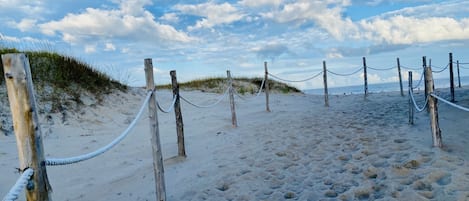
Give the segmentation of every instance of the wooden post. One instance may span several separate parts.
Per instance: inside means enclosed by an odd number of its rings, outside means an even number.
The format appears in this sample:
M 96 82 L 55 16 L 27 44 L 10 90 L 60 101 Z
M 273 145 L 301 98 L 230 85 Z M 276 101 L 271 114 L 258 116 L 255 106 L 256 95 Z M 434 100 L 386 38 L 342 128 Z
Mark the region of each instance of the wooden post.
M 323 76 L 324 86 L 324 90 L 325 106 L 328 107 L 329 107 L 328 93 L 327 78 L 327 74 L 326 61 L 323 61 Z
M 400 61 L 398 57 L 397 59 L 397 63 L 398 73 L 400 88 L 401 96 L 404 96 L 403 87 L 401 72 L 401 70 Z
M 450 88 L 451 98 L 451 102 L 455 102 L 455 96 L 454 85 L 454 81 L 453 64 L 453 57 L 452 53 L 449 53 L 449 65 L 450 81 Z
M 265 83 L 264 83 L 266 99 L 266 111 L 269 112 L 270 112 L 269 103 L 269 90 L 268 73 L 267 62 L 264 62 L 265 72 Z
M 414 107 L 411 95 L 412 92 L 413 94 L 413 84 L 412 71 L 408 71 L 408 83 L 409 101 L 409 124 L 413 125 L 414 123 Z
M 171 70 L 170 73 L 172 84 L 173 93 L 173 97 L 176 98 L 174 107 L 176 123 L 178 150 L 178 156 L 185 157 L 186 157 L 185 147 L 184 136 L 184 128 L 183 121 L 180 104 L 179 85 L 177 81 L 176 70 Z
M 441 148 L 442 147 L 441 130 L 439 129 L 438 116 L 437 99 L 432 96 L 428 96 L 428 105 L 430 112 L 430 120 L 432 135 L 433 142 L 433 146 Z M 434 90 L 434 84 L 432 76 L 432 72 L 431 67 L 427 67 L 425 70 L 425 74 L 427 85 L 429 90 L 429 94 L 432 94 Z
M 424 82 L 425 92 L 425 96 L 429 95 L 428 94 L 427 85 L 427 80 L 426 82 L 427 77 L 425 75 L 424 78 Z M 426 58 L 424 55 L 422 58 L 422 64 L 424 72 L 424 74 L 427 66 L 426 65 Z
M 165 201 L 166 199 L 165 185 L 164 172 L 163 160 L 162 156 L 160 139 L 159 132 L 158 118 L 157 114 L 156 99 L 155 94 L 153 93 L 149 102 L 149 114 L 151 137 L 151 141 L 153 153 L 153 161 L 155 181 L 156 189 L 156 193 L 157 201 Z M 155 89 L 152 59 L 144 59 L 145 68 L 146 82 L 146 87 L 147 91 L 154 91 Z
M 461 88 L 460 71 L 459 64 L 459 60 L 457 60 L 457 68 L 458 82 L 458 88 Z
M 232 116 L 232 124 L 233 128 L 236 128 L 237 126 L 237 121 L 235 108 L 234 95 L 233 82 L 230 71 L 228 69 L 227 71 L 227 75 L 229 83 L 229 87 L 230 87 L 229 91 L 230 101 L 230 105 Z
M 17 143 L 19 162 L 19 168 L 21 172 L 29 168 L 34 170 L 33 175 L 27 186 L 26 193 L 26 197 L 27 201 L 46 201 L 50 200 L 49 195 L 51 188 L 48 180 L 45 162 L 41 130 L 38 119 L 36 101 L 34 95 L 34 90 L 28 57 L 24 54 L 19 54 L 8 54 L 2 55 L 3 71 L 5 74 L 5 81 L 13 120 L 13 124 Z
M 364 88 L 365 98 L 368 94 L 368 87 L 367 74 L 367 70 L 366 59 L 367 58 L 363 57 L 363 61 L 364 75 Z

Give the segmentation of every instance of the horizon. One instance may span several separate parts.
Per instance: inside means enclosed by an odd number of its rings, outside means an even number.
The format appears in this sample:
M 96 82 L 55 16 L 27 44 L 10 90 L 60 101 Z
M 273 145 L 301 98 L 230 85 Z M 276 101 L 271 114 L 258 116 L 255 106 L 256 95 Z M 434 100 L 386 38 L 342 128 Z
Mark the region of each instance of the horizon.
M 362 66 L 362 57 L 366 57 L 368 67 L 383 69 L 397 66 L 395 58 L 399 58 L 402 66 L 416 68 L 422 66 L 422 55 L 432 60 L 432 66 L 443 69 L 448 63 L 448 53 L 453 52 L 453 61 L 469 62 L 469 2 L 461 0 L 441 1 L 420 0 L 411 2 L 399 0 L 378 0 L 366 1 L 332 0 L 328 1 L 284 0 L 195 1 L 191 2 L 164 0 L 157 1 L 143 0 L 128 1 L 120 0 L 96 1 L 59 1 L 46 0 L 41 2 L 19 1 L 6 1 L 0 4 L 0 12 L 4 13 L 0 20 L 5 25 L 0 32 L 0 47 L 13 47 L 23 50 L 43 50 L 57 52 L 83 60 L 114 78 L 132 86 L 144 86 L 143 60 L 152 57 L 157 85 L 170 83 L 169 70 L 176 70 L 180 82 L 207 77 L 219 76 L 224 77 L 227 69 L 231 71 L 234 77 L 264 77 L 264 61 L 268 62 L 269 72 L 282 78 L 292 80 L 302 80 L 322 71 L 322 62 L 326 61 L 328 70 L 344 74 L 349 73 Z M 362 84 L 364 74 L 359 73 L 348 77 L 328 76 L 328 87 L 352 86 Z M 368 83 L 398 82 L 397 71 L 380 71 L 368 70 Z M 323 81 L 319 78 L 304 83 L 287 83 L 302 90 L 322 87 Z M 461 76 L 469 76 L 469 71 L 461 68 Z M 447 73 L 435 75 L 435 79 L 448 77 Z M 407 72 L 402 70 L 403 81 L 407 79 Z M 419 72 L 414 72 L 414 76 L 420 76 Z

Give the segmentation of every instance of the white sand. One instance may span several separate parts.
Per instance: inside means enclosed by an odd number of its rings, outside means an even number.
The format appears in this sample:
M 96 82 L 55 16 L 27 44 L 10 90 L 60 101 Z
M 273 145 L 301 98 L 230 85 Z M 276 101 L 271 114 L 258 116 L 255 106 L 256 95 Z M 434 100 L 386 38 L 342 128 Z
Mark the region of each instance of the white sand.
M 407 124 L 407 97 L 402 97 L 397 93 L 371 94 L 365 101 L 362 95 L 330 96 L 330 108 L 324 107 L 323 96 L 271 94 L 271 113 L 265 112 L 265 100 L 263 96 L 244 101 L 237 99 L 238 128 L 232 128 L 229 104 L 227 100 L 211 109 L 199 109 L 183 103 L 182 107 L 186 145 L 187 159 L 175 159 L 177 150 L 174 114 L 159 113 L 161 139 L 165 164 L 166 187 L 168 200 L 318 200 L 469 200 L 469 138 L 467 125 L 469 114 L 444 105 L 440 106 L 440 121 L 445 149 L 432 148 L 428 114 L 418 112 L 413 126 Z M 112 150 L 97 158 L 77 164 L 48 168 L 49 179 L 54 190 L 52 196 L 54 200 L 155 200 L 155 191 L 148 119 L 145 115 L 130 136 Z M 145 95 L 143 90 L 135 89 L 128 93 L 113 94 L 106 99 L 103 105 L 89 106 L 78 113 L 68 112 L 64 124 L 60 115 L 53 115 L 52 121 L 41 120 L 46 123 L 43 127 L 46 157 L 65 157 L 90 152 L 108 143 L 123 131 L 135 115 Z M 16 146 L 14 137 L 1 135 L 0 140 L 0 169 L 2 173 L 0 185 L 0 196 L 4 196 L 20 174 L 14 173 L 18 163 Z M 211 104 L 219 95 L 199 92 L 182 92 L 184 96 L 200 104 Z M 469 106 L 469 92 L 457 90 L 458 104 Z M 158 92 L 158 99 L 164 107 L 170 103 L 171 96 L 168 91 Z

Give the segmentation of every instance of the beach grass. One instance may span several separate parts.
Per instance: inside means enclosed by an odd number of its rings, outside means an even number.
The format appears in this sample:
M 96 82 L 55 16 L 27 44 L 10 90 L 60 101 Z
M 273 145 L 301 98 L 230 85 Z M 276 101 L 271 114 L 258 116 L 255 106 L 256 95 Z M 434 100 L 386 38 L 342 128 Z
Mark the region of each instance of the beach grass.
M 179 87 L 184 90 L 200 90 L 206 92 L 223 93 L 228 83 L 226 78 L 220 77 L 210 77 L 204 78 L 196 79 L 186 82 L 179 83 Z M 256 77 L 252 78 L 244 77 L 234 77 L 233 80 L 233 86 L 237 92 L 243 95 L 246 94 L 254 94 L 258 92 L 259 88 L 262 84 L 263 78 Z M 301 90 L 287 84 L 283 83 L 273 80 L 269 80 L 269 87 L 273 92 L 280 93 L 301 93 Z M 158 85 L 157 88 L 160 89 L 172 89 L 171 84 L 164 85 Z

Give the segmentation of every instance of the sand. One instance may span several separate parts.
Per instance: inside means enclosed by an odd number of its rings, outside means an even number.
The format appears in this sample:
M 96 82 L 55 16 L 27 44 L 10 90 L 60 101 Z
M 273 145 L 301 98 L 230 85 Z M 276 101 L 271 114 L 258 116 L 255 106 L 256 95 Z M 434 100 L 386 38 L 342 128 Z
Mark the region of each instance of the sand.
M 330 108 L 324 107 L 323 96 L 296 94 L 271 94 L 271 112 L 265 112 L 265 97 L 246 96 L 247 100 L 235 99 L 239 128 L 232 128 L 229 101 L 225 100 L 215 107 L 206 109 L 196 108 L 186 103 L 182 103 L 187 159 L 177 158 L 176 132 L 174 114 L 158 113 L 165 170 L 167 200 L 356 200 L 469 200 L 469 150 L 467 146 L 469 140 L 467 122 L 469 114 L 440 104 L 440 123 L 445 149 L 433 148 L 428 114 L 417 112 L 414 126 L 408 124 L 408 99 L 397 93 L 372 93 L 365 99 L 363 95 L 330 95 Z M 97 158 L 76 164 L 47 168 L 53 191 L 52 195 L 53 200 L 155 200 L 155 192 L 148 118 L 146 113 L 129 137 L 112 150 Z M 146 93 L 141 89 L 133 89 L 127 93 L 115 93 L 106 98 L 102 104 L 90 103 L 80 111 L 41 117 L 46 157 L 68 157 L 92 151 L 108 143 L 125 129 L 137 112 Z M 2 173 L 0 185 L 0 196 L 4 196 L 19 176 L 15 169 L 18 165 L 15 137 L 1 135 L 0 140 L 0 169 Z M 220 94 L 205 93 L 194 91 L 182 91 L 182 95 L 198 104 L 211 104 Z M 458 104 L 469 106 L 469 90 L 457 90 Z M 157 98 L 165 108 L 171 101 L 170 91 L 158 91 Z M 423 98 L 421 92 L 417 96 L 420 104 Z M 443 91 L 442 96 L 449 96 Z

